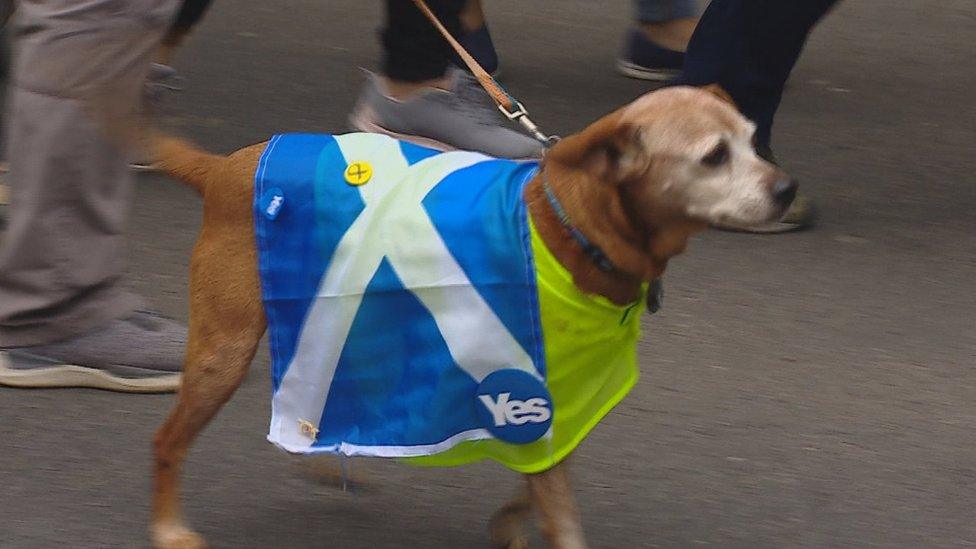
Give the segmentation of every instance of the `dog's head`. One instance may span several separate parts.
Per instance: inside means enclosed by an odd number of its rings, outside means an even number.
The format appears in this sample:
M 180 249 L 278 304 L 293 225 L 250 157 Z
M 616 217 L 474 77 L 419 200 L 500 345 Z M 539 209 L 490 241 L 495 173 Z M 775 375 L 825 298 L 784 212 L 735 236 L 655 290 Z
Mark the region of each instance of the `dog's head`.
M 567 143 L 577 163 L 604 184 L 617 186 L 625 207 L 645 226 L 652 227 L 666 221 L 684 218 L 691 221 L 709 223 L 731 222 L 740 225 L 754 225 L 778 219 L 791 204 L 798 186 L 786 173 L 758 156 L 753 145 L 755 125 L 742 116 L 722 91 L 685 87 L 673 87 L 649 93 L 604 118 L 573 138 L 576 143 Z

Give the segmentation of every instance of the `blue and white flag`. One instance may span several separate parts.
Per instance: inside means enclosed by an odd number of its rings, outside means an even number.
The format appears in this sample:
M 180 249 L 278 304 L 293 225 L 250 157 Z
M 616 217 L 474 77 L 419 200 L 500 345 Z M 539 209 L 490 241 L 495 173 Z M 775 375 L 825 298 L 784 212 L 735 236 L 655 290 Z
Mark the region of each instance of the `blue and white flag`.
M 272 352 L 273 402 L 269 440 L 290 452 L 400 457 L 432 455 L 467 440 L 507 436 L 494 428 L 511 425 L 526 426 L 510 440 L 544 437 L 553 411 L 545 389 L 546 371 L 528 223 L 522 196 L 523 187 L 538 168 L 537 164 L 500 160 L 469 152 L 442 153 L 372 134 L 276 136 L 268 143 L 256 173 L 255 213 L 261 282 Z M 487 378 L 492 389 L 478 389 Z

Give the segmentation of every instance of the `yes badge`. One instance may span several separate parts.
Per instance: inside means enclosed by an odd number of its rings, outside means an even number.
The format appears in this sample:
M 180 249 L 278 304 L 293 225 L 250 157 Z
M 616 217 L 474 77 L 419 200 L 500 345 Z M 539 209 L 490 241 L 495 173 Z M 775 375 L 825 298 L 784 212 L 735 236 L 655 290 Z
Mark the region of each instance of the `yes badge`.
M 492 373 L 483 380 L 476 392 L 476 405 L 482 424 L 496 439 L 515 444 L 525 444 L 536 441 L 548 432 L 552 422 L 553 408 L 551 396 L 543 382 L 525 371 L 513 369 L 504 369 Z

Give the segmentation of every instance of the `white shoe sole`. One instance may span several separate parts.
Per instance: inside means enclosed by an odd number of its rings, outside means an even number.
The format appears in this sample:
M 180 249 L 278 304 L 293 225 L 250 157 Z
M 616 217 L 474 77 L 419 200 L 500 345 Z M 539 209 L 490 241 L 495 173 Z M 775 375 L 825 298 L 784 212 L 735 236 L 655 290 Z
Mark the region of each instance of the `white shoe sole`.
M 99 369 L 67 364 L 26 370 L 18 370 L 11 367 L 7 353 L 0 351 L 0 385 L 21 388 L 89 388 L 128 393 L 163 393 L 174 392 L 179 388 L 181 377 L 179 373 L 162 375 L 149 378 L 128 378 L 120 377 Z
M 678 75 L 681 71 L 669 69 L 651 69 L 638 65 L 626 60 L 621 59 L 617 61 L 617 71 L 624 76 L 631 78 L 649 81 L 665 82 L 673 78 Z

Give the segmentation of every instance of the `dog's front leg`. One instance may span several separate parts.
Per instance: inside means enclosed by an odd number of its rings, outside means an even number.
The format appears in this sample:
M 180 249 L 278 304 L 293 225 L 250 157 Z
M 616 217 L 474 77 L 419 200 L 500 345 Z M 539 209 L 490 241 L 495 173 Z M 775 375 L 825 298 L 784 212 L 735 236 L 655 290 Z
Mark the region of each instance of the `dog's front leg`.
M 542 473 L 526 475 L 532 500 L 538 511 L 543 533 L 553 549 L 586 549 L 586 544 L 581 524 L 579 511 L 576 505 L 568 475 L 568 465 L 565 459 L 562 463 Z

